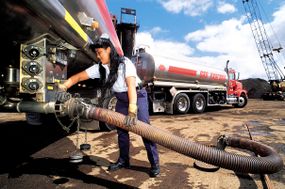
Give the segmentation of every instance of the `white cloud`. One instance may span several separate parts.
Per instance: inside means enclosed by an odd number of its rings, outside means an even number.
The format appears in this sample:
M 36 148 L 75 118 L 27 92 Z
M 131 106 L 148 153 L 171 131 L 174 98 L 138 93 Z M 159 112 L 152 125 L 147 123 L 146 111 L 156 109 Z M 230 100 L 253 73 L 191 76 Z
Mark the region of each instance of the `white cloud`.
M 200 1 L 194 0 L 159 0 L 159 1 L 167 11 L 174 13 L 178 13 L 182 12 L 187 15 L 194 16 L 196 16 L 200 15 L 208 10 L 213 4 L 212 0 L 198 0 Z
M 157 26 L 157 27 L 152 28 L 149 32 L 153 35 L 156 35 L 162 33 L 168 32 L 168 31 L 161 28 Z
M 273 14 L 273 16 L 274 18 L 272 23 L 271 24 L 273 29 L 277 36 L 275 36 L 275 40 L 277 37 L 279 41 L 280 39 L 281 44 L 285 45 L 285 38 L 283 37 L 284 35 L 283 36 L 285 29 L 285 20 L 284 16 L 285 12 L 285 3 L 280 9 Z M 284 38 L 279 38 L 282 37 Z
M 192 55 L 194 51 L 195 50 L 185 43 L 183 43 L 175 41 L 159 40 L 155 40 L 150 32 L 140 32 L 136 34 L 136 42 L 135 46 L 140 47 L 138 46 L 143 46 L 147 47 L 148 51 L 154 54 L 165 56 L 165 55 L 169 56 L 173 56 L 186 57 Z
M 150 33 L 155 34 L 159 33 L 163 30 L 159 27 L 155 27 L 151 29 Z
M 280 69 L 282 70 L 283 74 L 285 74 L 285 35 L 284 37 L 285 29 L 285 16 L 284 18 L 285 10 L 285 5 L 284 2 L 282 7 L 281 5 L 281 8 L 273 14 L 274 19 L 270 27 L 268 23 L 266 26 L 267 30 L 271 29 L 271 32 L 269 37 L 273 46 L 273 48 L 277 48 L 281 47 L 284 49 L 280 52 L 282 53 L 275 53 L 275 59 Z M 272 30 L 273 28 L 273 32 Z
M 141 32 L 137 34 L 136 44 L 144 44 L 150 46 L 150 52 L 154 54 L 159 54 L 163 56 L 171 57 L 178 60 L 191 62 L 196 64 L 214 68 L 221 70 L 225 67 L 226 60 L 230 60 L 229 66 L 240 72 L 241 79 L 250 78 L 259 78 L 268 79 L 259 56 L 249 24 L 247 22 L 246 17 L 242 17 L 238 19 L 233 18 L 222 22 L 219 24 L 206 26 L 202 29 L 190 33 L 185 36 L 185 43 L 181 42 L 173 41 L 156 40 L 150 32 Z M 285 33 L 285 17 L 283 16 L 285 13 L 285 5 L 273 14 L 275 20 L 271 23 L 277 34 L 281 34 Z M 280 40 L 283 45 L 285 43 L 285 38 L 282 34 Z M 195 45 L 195 49 L 189 46 L 190 42 Z M 283 61 L 283 66 L 279 66 L 283 69 L 284 65 Z M 201 51 L 201 55 L 197 54 Z
M 236 9 L 234 5 L 227 3 L 223 2 L 219 2 L 217 9 L 218 12 L 224 14 L 228 13 L 232 13 L 236 11 Z
M 197 48 L 201 51 L 208 52 L 227 53 L 232 52 L 236 52 L 236 49 L 240 49 L 245 48 L 249 43 L 251 48 L 254 44 L 252 46 L 253 39 L 251 35 L 250 27 L 247 25 L 243 25 L 244 18 L 238 20 L 233 18 L 233 19 L 223 21 L 223 22 L 217 25 L 213 25 L 205 26 L 204 29 L 189 33 L 185 37 L 185 41 L 193 41 L 197 42 Z
M 254 40 L 251 33 L 250 27 L 247 23 L 246 25 L 243 17 L 240 19 L 234 19 L 226 20 L 219 24 L 215 25 L 205 26 L 205 28 L 188 34 L 185 36 L 186 41 L 193 41 L 197 42 L 196 48 L 205 53 L 214 53 L 219 54 L 215 57 L 212 57 L 212 61 L 207 58 L 202 58 L 209 64 L 213 66 L 222 63 L 220 59 L 225 58 L 230 60 L 230 66 L 232 67 L 241 73 L 241 78 L 256 77 L 260 77 L 266 79 L 265 71 L 264 70 L 255 45 Z
M 150 46 L 150 53 L 157 55 L 165 56 L 174 58 L 178 60 L 191 62 L 203 66 L 215 68 L 220 70 L 224 69 L 226 61 L 230 59 L 230 66 L 240 72 L 242 79 L 250 77 L 260 77 L 266 79 L 265 72 L 262 66 L 250 29 L 249 25 L 243 25 L 243 19 L 237 20 L 236 18 L 222 22 L 221 24 L 217 25 L 206 26 L 203 30 L 199 30 L 188 34 L 185 38 L 187 42 L 194 41 L 196 44 L 196 48 L 204 54 L 209 54 L 213 53 L 216 55 L 210 56 L 212 55 L 198 56 L 194 51 L 187 43 L 180 43 L 173 41 L 169 41 L 155 40 L 150 32 L 141 32 L 137 34 L 136 44 L 144 44 Z

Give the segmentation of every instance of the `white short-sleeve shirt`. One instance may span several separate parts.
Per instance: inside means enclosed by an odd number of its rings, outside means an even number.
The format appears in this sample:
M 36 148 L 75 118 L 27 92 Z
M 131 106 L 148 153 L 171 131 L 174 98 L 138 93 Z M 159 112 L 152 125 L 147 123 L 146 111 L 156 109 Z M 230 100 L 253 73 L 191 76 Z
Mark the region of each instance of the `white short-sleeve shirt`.
M 126 57 L 124 57 L 124 63 L 121 63 L 118 68 L 118 77 L 112 88 L 113 91 L 116 92 L 126 92 L 128 89 L 125 78 L 133 76 L 136 78 L 136 86 L 139 86 L 139 83 L 141 83 L 141 81 L 137 74 L 136 69 L 133 63 Z M 94 64 L 94 65 L 90 67 L 85 70 L 91 79 L 100 78 L 99 66 L 98 64 Z M 110 72 L 109 67 L 106 65 L 101 65 L 105 68 L 106 72 L 106 79 L 107 79 Z

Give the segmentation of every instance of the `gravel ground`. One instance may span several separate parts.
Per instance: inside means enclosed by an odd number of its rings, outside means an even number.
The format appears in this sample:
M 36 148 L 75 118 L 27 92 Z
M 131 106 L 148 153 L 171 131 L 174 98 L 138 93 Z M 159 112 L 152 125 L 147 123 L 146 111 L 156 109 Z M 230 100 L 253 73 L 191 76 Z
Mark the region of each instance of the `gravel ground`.
M 149 164 L 146 157 L 146 152 L 140 136 L 131 133 L 131 168 L 119 170 L 111 173 L 106 170 L 109 163 L 116 161 L 118 155 L 117 136 L 116 131 L 106 132 L 93 131 L 88 133 L 87 140 L 92 149 L 84 153 L 84 161 L 79 164 L 71 164 L 68 157 L 76 151 L 77 135 L 79 144 L 84 143 L 85 137 L 84 132 L 66 134 L 56 122 L 47 121 L 41 126 L 30 126 L 25 121 L 25 114 L 15 113 L 0 113 L 0 127 L 2 135 L 1 141 L 0 174 L 0 188 L 27 188 L 31 189 L 46 188 L 164 188 L 230 188 L 234 189 L 239 188 L 266 188 L 262 175 L 239 173 L 221 168 L 214 172 L 207 172 L 196 169 L 193 165 L 195 160 L 191 158 L 170 150 L 160 145 L 158 147 L 160 157 L 161 173 L 159 177 L 153 178 L 148 177 Z M 215 145 L 218 137 L 223 134 L 249 138 L 248 129 L 243 125 L 247 124 L 254 140 L 261 142 L 274 148 L 282 157 L 285 162 L 285 101 L 266 101 L 250 99 L 248 105 L 242 109 L 236 109 L 230 106 L 219 108 L 211 108 L 202 114 L 170 115 L 160 114 L 151 116 L 151 125 L 169 131 L 174 134 L 187 139 L 207 145 Z M 273 188 L 278 189 L 285 188 L 285 172 L 284 168 L 279 172 L 268 176 Z M 244 153 L 231 148 L 225 150 L 237 153 Z

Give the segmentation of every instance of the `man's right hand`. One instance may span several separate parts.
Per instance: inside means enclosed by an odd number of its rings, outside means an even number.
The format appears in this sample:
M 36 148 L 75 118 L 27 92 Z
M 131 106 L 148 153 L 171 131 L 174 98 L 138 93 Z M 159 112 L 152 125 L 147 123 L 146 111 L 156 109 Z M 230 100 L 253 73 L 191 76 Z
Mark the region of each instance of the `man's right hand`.
M 64 84 L 62 84 L 58 83 L 57 87 L 58 85 L 58 92 L 66 92 L 67 90 L 67 86 Z

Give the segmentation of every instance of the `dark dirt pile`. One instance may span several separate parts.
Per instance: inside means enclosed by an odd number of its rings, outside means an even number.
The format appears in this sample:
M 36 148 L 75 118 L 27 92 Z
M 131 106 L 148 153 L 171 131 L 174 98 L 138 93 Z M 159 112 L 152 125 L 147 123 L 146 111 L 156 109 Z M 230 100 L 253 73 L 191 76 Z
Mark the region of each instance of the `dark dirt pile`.
M 270 84 L 265 80 L 258 78 L 248 78 L 250 79 L 241 80 L 242 83 L 244 88 L 248 91 L 248 97 L 251 98 L 261 98 L 263 93 L 264 93 L 270 90 Z

